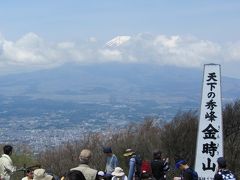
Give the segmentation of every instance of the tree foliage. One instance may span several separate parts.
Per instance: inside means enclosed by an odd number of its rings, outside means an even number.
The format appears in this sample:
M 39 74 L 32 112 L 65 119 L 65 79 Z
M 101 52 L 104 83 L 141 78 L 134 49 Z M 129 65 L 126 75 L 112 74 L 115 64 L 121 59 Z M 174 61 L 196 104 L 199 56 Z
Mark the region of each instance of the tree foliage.
M 240 128 L 240 100 L 236 100 L 235 102 L 227 104 L 223 110 L 223 114 L 224 142 L 224 148 L 225 158 L 227 159 L 228 163 L 228 168 L 232 170 L 240 177 Z
M 172 170 L 175 162 L 174 160 L 175 156 L 185 158 L 193 168 L 195 159 L 198 122 L 198 112 L 194 111 L 189 111 L 187 112 L 180 112 L 169 122 L 154 118 L 148 117 L 141 123 L 133 123 L 122 129 L 113 129 L 98 133 L 91 133 L 83 135 L 83 138 L 77 141 L 64 143 L 60 146 L 52 148 L 40 153 L 38 156 L 38 161 L 31 158 L 29 159 L 22 154 L 18 157 L 14 157 L 14 162 L 18 164 L 30 164 L 38 162 L 42 165 L 42 167 L 55 174 L 62 175 L 71 168 L 78 166 L 79 161 L 78 157 L 80 152 L 83 148 L 87 148 L 91 150 L 93 154 L 91 161 L 90 166 L 98 170 L 105 170 L 105 156 L 102 150 L 104 146 L 111 146 L 113 150 L 114 154 L 116 154 L 120 162 L 120 166 L 127 172 L 127 163 L 123 156 L 123 152 L 128 148 L 132 148 L 145 159 L 152 160 L 152 152 L 156 149 L 160 149 L 163 153 L 163 157 L 169 157 Z M 225 157 L 228 163 L 228 167 L 239 176 L 240 168 L 240 135 L 240 99 L 234 102 L 226 105 L 223 109 L 224 147 Z M 173 175 L 173 170 L 168 174 L 170 179 Z M 28 152 L 24 153 L 32 157 Z

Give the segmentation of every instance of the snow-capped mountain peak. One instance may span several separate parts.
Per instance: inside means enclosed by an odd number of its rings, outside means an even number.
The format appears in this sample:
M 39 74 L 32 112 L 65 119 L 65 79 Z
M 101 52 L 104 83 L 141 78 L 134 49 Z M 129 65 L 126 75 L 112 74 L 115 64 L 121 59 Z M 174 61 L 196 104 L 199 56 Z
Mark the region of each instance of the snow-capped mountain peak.
M 125 43 L 130 40 L 131 37 L 129 36 L 116 36 L 116 37 L 106 43 L 106 46 L 109 47 L 117 47 Z

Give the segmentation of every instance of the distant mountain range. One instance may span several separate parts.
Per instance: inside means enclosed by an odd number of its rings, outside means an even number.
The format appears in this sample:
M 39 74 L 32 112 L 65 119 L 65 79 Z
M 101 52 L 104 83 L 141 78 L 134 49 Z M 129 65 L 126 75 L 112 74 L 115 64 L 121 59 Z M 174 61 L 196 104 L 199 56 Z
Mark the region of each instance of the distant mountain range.
M 98 131 L 106 128 L 110 126 L 115 127 L 124 126 L 130 122 L 138 122 L 149 116 L 166 120 L 172 119 L 177 112 L 188 110 L 198 110 L 200 106 L 202 81 L 203 72 L 198 69 L 182 68 L 167 66 L 163 66 L 140 64 L 116 64 L 80 65 L 69 64 L 57 68 L 26 73 L 14 74 L 0 77 L 0 123 L 2 124 L 0 130 L 0 143 L 24 141 L 27 144 L 37 142 L 33 139 L 40 130 L 42 134 L 47 134 L 48 138 L 41 140 L 46 143 L 52 139 L 51 144 L 56 144 L 56 138 L 60 141 L 79 135 L 79 128 L 82 132 L 89 131 Z M 240 79 L 222 77 L 222 97 L 224 103 L 234 100 L 240 97 Z M 68 135 L 63 135 L 66 131 Z
M 35 99 L 47 99 L 67 101 L 80 103 L 83 102 L 90 102 L 94 103 L 108 102 L 114 99 L 117 101 L 127 101 L 128 99 L 145 100 L 154 100 L 164 98 L 172 101 L 179 102 L 178 98 L 185 99 L 186 101 L 190 100 L 200 101 L 201 88 L 202 84 L 202 72 L 196 69 L 172 67 L 168 66 L 157 66 L 141 64 L 106 64 L 79 66 L 69 64 L 64 66 L 53 69 L 43 70 L 35 72 L 17 74 L 5 76 L 0 76 L 0 96 L 5 97 L 24 96 Z M 224 77 L 222 79 L 222 91 L 224 99 L 229 100 L 239 97 L 240 79 Z
M 48 112 L 49 108 L 53 110 L 66 109 L 71 110 L 72 106 L 76 108 L 79 105 L 83 106 L 87 104 L 97 105 L 102 104 L 115 105 L 119 106 L 126 105 L 130 108 L 135 108 L 140 105 L 144 107 L 145 117 L 153 114 L 152 109 L 160 109 L 159 113 L 154 110 L 154 114 L 159 114 L 168 107 L 170 112 L 165 118 L 169 119 L 178 111 L 194 108 L 198 108 L 201 100 L 202 73 L 199 69 L 182 68 L 166 66 L 157 66 L 141 64 L 104 64 L 80 66 L 68 64 L 64 66 L 53 69 L 43 70 L 35 72 L 10 75 L 0 77 L 0 97 L 2 101 L 0 103 L 0 111 L 7 111 L 12 113 L 4 115 L 16 114 L 21 115 L 21 112 L 30 113 L 29 108 L 37 107 L 34 112 L 38 114 L 38 112 Z M 222 96 L 224 103 L 240 97 L 240 79 L 222 77 Z M 138 116 L 133 113 L 132 116 Z M 137 114 L 142 112 L 136 112 Z

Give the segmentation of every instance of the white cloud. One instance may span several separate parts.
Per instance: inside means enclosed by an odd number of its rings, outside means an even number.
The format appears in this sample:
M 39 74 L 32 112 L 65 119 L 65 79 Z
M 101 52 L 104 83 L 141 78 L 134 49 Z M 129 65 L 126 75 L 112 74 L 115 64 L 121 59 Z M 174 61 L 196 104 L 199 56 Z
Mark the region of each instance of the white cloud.
M 8 63 L 8 64 L 23 65 L 43 65 L 43 64 L 47 65 L 56 57 L 55 54 L 54 50 L 50 48 L 50 46 L 34 33 L 29 33 L 21 38 L 15 42 L 10 41 L 3 39 L 1 41 L 1 47 L 0 62 L 4 61 Z
M 175 36 L 167 37 L 163 35 L 159 35 L 161 36 L 157 36 L 154 41 L 155 46 L 156 45 L 160 45 L 159 44 L 164 46 L 170 48 L 176 47 L 178 42 L 179 41 L 181 40 L 179 36 Z
M 60 42 L 62 43 L 58 43 L 57 46 L 58 48 L 63 49 L 67 49 L 74 48 L 75 47 L 75 43 L 73 42 Z
M 90 37 L 88 40 L 88 41 L 93 43 L 97 42 L 97 39 L 94 37 Z
M 200 67 L 206 63 L 228 63 L 235 62 L 240 63 L 240 42 L 234 42 L 223 44 L 221 44 L 207 40 L 198 39 L 195 37 L 185 37 L 177 35 L 172 36 L 160 35 L 155 36 L 150 34 L 140 34 L 124 39 L 124 42 L 117 46 L 107 46 L 98 42 L 96 38 L 91 37 L 84 42 L 62 42 L 54 43 L 45 40 L 33 33 L 29 33 L 24 36 L 15 42 L 7 40 L 0 34 L 0 68 L 7 68 L 11 69 L 11 66 L 18 67 L 32 68 L 35 67 L 44 68 L 63 64 L 67 62 L 86 63 L 122 62 L 125 63 L 152 63 L 164 65 L 171 65 L 193 67 Z
M 226 57 L 226 59 L 230 60 L 228 61 L 233 61 L 240 62 L 240 42 L 234 42 L 236 43 L 231 43 L 227 45 L 226 50 L 227 52 L 225 53 Z
M 102 59 L 104 60 L 108 60 L 115 61 L 113 60 L 120 61 L 122 60 L 122 56 L 120 51 L 115 49 L 111 50 L 112 49 L 101 49 L 100 51 L 99 49 L 99 53 L 102 55 Z

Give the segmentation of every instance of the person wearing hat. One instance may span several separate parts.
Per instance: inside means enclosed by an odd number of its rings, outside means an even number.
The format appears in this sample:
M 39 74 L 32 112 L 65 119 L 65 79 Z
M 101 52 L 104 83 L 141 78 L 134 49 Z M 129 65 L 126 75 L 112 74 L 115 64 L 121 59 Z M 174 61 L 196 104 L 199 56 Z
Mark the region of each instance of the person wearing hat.
M 13 147 L 10 145 L 5 145 L 3 148 L 3 153 L 0 159 L 0 174 L 1 178 L 0 179 L 9 180 L 11 175 L 12 175 L 12 173 L 16 171 L 16 167 L 12 165 L 14 164 L 13 163 L 10 157 L 12 155 Z
M 218 166 L 217 172 L 214 176 L 214 180 L 236 180 L 236 176 L 229 170 L 227 169 L 227 165 L 226 161 L 223 157 L 219 157 L 217 160 Z
M 103 150 L 103 152 L 106 156 L 106 165 L 105 169 L 106 177 L 110 177 L 107 179 L 111 179 L 112 175 L 111 175 L 114 170 L 118 165 L 118 159 L 115 154 L 112 153 L 112 151 L 111 147 L 104 147 Z
M 137 157 L 135 153 L 132 149 L 126 149 L 125 154 L 124 152 L 123 156 L 128 158 L 129 171 L 128 174 L 128 180 L 138 179 L 140 176 L 139 168 L 137 166 L 139 160 L 140 162 L 140 158 Z
M 46 169 L 38 168 L 40 169 L 35 169 L 33 173 L 33 180 L 53 180 L 53 176 L 47 174 L 45 170 Z
M 100 180 L 105 180 L 105 173 L 102 171 L 98 171 L 97 175 L 97 179 Z
M 180 160 L 176 160 L 176 162 L 175 167 L 180 170 L 181 170 L 182 174 L 181 173 L 181 177 L 174 177 L 174 180 L 198 180 L 198 175 L 196 171 L 195 172 L 192 168 L 191 169 L 187 163 L 187 161 L 183 159 L 178 159 Z
M 112 177 L 113 176 L 111 180 L 128 180 L 128 179 L 124 172 L 122 168 L 118 167 L 116 167 L 112 173 Z
M 26 175 L 23 179 L 22 177 L 22 180 L 32 180 L 34 175 L 33 172 L 33 170 L 31 169 L 27 169 L 26 171 Z
M 88 164 L 89 164 L 90 159 L 92 155 L 91 151 L 88 149 L 83 149 L 80 154 L 79 158 L 80 162 L 79 166 L 71 169 L 70 171 L 77 170 L 82 172 L 86 180 L 95 180 L 97 176 L 97 170 L 90 168 Z

